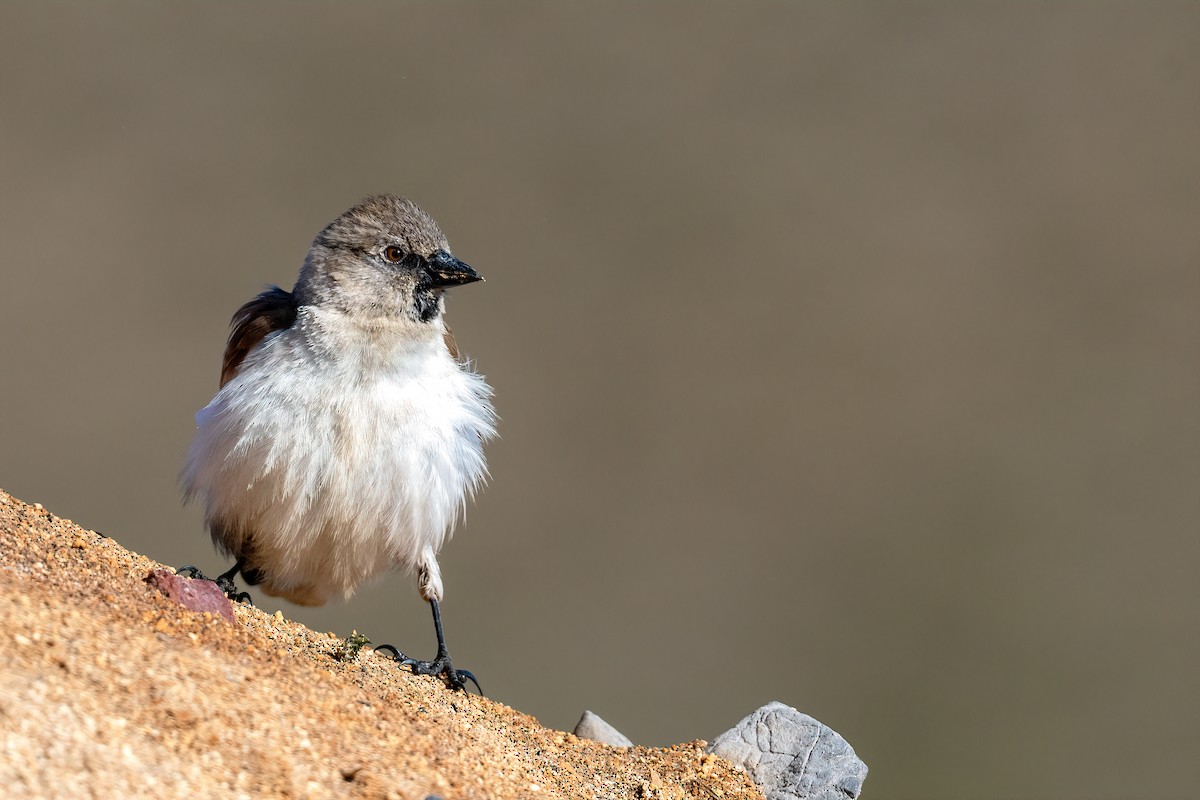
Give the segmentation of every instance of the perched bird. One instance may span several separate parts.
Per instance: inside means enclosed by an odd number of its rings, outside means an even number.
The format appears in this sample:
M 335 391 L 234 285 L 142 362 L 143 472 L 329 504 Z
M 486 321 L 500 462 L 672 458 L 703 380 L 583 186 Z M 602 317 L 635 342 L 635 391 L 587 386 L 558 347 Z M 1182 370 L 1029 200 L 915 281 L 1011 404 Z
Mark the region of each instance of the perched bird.
M 416 573 L 421 596 L 431 604 L 439 647 L 434 661 L 417 661 L 390 647 L 394 657 L 421 674 L 442 675 L 452 687 L 461 688 L 471 673 L 453 668 L 445 644 L 439 606 L 444 590 L 436 555 L 487 475 L 483 445 L 496 431 L 489 385 L 461 360 L 444 317 L 446 288 L 483 280 L 471 267 L 451 255 L 445 236 L 433 219 L 411 201 L 390 194 L 369 197 L 334 220 L 315 237 L 291 293 L 274 286 L 243 305 L 233 317 L 216 396 L 196 416 L 197 430 L 180 477 L 185 500 L 202 502 L 206 524 L 217 548 L 236 562 L 219 580 L 229 592 L 237 572 L 267 593 L 303 605 L 321 605 L 337 594 L 347 599 L 364 583 L 392 570 Z

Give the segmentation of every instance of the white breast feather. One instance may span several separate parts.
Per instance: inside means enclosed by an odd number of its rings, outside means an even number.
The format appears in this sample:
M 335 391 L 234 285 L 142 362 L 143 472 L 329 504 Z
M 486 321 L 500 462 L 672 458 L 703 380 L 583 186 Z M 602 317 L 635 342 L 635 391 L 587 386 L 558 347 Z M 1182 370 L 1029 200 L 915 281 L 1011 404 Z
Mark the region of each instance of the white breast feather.
M 487 477 L 482 443 L 495 434 L 491 391 L 481 377 L 455 361 L 442 343 L 440 325 L 406 322 L 366 331 L 337 313 L 304 307 L 292 328 L 269 336 L 247 356 L 238 373 L 196 417 L 198 429 L 181 476 L 186 498 L 202 500 L 207 521 L 223 520 L 229 530 L 253 532 L 252 550 L 264 571 L 267 591 L 319 605 L 333 592 L 349 597 L 359 585 L 386 571 L 425 567 L 432 572 L 428 593 L 439 600 L 442 592 L 434 557 L 465 510 L 466 501 Z M 235 552 L 242 542 L 217 540 L 223 550 Z

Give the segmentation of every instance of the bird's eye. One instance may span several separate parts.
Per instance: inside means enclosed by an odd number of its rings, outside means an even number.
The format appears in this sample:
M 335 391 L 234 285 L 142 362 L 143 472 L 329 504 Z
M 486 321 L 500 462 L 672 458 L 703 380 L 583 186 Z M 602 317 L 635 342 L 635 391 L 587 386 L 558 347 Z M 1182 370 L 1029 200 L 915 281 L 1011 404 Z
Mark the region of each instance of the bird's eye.
M 391 263 L 400 263 L 404 259 L 406 254 L 404 250 L 398 246 L 393 245 L 385 248 L 383 252 L 385 259 Z

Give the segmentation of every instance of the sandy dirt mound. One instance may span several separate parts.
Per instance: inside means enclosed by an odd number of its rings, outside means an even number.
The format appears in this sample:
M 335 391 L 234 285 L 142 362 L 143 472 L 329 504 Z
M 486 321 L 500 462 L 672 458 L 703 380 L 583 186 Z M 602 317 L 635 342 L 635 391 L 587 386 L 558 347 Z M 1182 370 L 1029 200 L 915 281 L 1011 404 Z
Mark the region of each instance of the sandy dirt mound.
M 414 676 L 367 648 L 341 662 L 335 656 L 343 640 L 246 606 L 234 606 L 232 624 L 219 614 L 190 612 L 145 582 L 149 572 L 163 566 L 91 531 L 0 491 L 0 778 L 6 797 L 73 797 L 422 798 L 762 798 L 746 776 L 693 742 L 665 749 L 613 748 L 542 727 L 535 719 L 489 699 L 451 692 L 433 678 Z

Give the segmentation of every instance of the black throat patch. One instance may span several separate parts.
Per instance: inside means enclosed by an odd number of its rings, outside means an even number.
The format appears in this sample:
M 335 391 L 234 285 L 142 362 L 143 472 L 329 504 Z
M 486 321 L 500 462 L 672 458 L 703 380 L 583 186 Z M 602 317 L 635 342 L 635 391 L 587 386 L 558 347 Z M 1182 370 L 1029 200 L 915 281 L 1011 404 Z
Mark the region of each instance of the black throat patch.
M 424 322 L 430 322 L 440 311 L 440 299 L 442 290 L 433 286 L 429 282 L 420 281 L 414 289 L 413 296 L 414 311 L 418 319 Z

